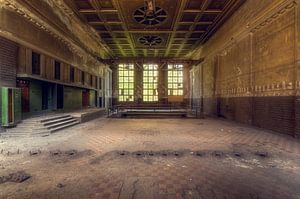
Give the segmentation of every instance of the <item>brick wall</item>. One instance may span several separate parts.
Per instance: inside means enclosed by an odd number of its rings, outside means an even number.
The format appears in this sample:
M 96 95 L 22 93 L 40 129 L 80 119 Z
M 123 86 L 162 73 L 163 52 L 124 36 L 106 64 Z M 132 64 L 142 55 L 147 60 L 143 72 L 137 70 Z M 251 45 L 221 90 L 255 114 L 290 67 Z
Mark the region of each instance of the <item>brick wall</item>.
M 17 58 L 18 48 L 17 44 L 6 39 L 2 37 L 0 37 L 0 87 L 15 87 L 16 85 L 16 74 Z
M 227 22 L 223 26 L 203 47 L 200 56 L 204 58 L 203 62 L 193 69 L 203 70 L 203 77 L 197 76 L 204 88 L 201 94 L 204 98 L 204 113 L 208 115 L 215 115 L 223 117 L 227 119 L 279 132 L 280 133 L 299 137 L 300 133 L 299 107 L 300 69 L 299 65 L 300 51 L 295 46 L 300 42 L 300 25 L 295 18 L 299 12 L 300 6 L 290 1 L 267 2 L 263 1 L 253 0 L 245 3 L 243 7 Z M 258 11 L 258 4 L 263 4 Z M 248 15 L 252 15 L 249 19 Z M 248 24 L 247 28 L 244 24 Z

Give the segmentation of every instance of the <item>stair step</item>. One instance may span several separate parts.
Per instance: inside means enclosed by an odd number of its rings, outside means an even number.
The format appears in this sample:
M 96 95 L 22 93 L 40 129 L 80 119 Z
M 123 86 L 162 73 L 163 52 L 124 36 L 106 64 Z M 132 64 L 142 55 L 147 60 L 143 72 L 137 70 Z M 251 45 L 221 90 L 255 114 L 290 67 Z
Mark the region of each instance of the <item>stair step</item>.
M 9 133 L 30 133 L 33 131 L 30 129 L 22 129 L 16 128 L 18 129 L 8 130 L 5 132 Z
M 28 135 L 26 136 L 41 134 L 46 134 L 44 133 L 50 134 L 50 132 L 48 129 L 47 131 L 43 131 L 27 132 L 9 132 L 1 133 L 1 135 L 10 135 L 8 136 L 13 135 L 21 136 Z
M 29 128 L 33 127 L 31 128 L 42 126 L 40 123 L 38 124 L 18 124 L 17 127 L 22 128 L 28 128 L 29 126 Z
M 80 123 L 79 121 L 74 121 L 74 122 L 63 125 L 56 128 L 50 129 L 50 132 L 53 133 L 66 128 L 76 125 Z
M 54 132 L 73 126 L 80 123 L 78 120 L 70 115 L 62 115 L 58 116 L 52 117 L 45 118 L 47 117 L 43 117 L 39 119 L 36 118 L 32 119 L 24 120 L 14 128 L 10 128 L 8 129 L 4 132 L 0 134 L 0 136 L 7 137 L 21 137 L 40 136 L 49 135 Z
M 56 123 L 49 125 L 43 127 L 47 129 L 52 129 L 63 125 L 71 123 L 77 121 L 77 120 L 73 118 L 70 120 L 64 121 L 57 123 Z
M 31 133 L 1 133 L 0 136 L 5 137 L 26 137 L 37 136 L 41 136 L 50 135 L 50 133 L 48 130 L 47 132 L 43 132 Z
M 58 119 L 45 122 L 41 123 L 45 126 L 46 126 L 60 122 L 70 120 L 74 118 L 71 116 L 67 117 L 66 117 Z
M 42 123 L 50 121 L 55 120 L 62 118 L 70 117 L 70 115 L 62 115 L 58 116 L 55 116 L 47 118 L 45 118 L 40 120 L 38 120 Z

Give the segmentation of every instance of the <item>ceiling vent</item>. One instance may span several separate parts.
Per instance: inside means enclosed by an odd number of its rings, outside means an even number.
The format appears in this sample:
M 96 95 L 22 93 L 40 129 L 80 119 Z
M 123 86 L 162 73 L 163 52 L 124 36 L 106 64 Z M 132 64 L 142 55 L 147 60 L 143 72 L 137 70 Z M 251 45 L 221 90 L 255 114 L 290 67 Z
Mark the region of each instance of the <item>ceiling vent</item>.
M 167 16 L 167 15 L 166 11 L 159 7 L 155 7 L 155 9 L 153 12 L 149 12 L 147 8 L 148 7 L 141 7 L 135 11 L 133 16 L 135 20 L 136 21 L 141 24 L 152 26 L 150 25 L 156 25 L 160 24 L 166 20 Z
M 162 38 L 158 36 L 154 35 L 150 35 L 152 36 L 145 36 L 141 37 L 138 39 L 140 43 L 146 46 L 152 47 L 158 45 L 162 43 Z

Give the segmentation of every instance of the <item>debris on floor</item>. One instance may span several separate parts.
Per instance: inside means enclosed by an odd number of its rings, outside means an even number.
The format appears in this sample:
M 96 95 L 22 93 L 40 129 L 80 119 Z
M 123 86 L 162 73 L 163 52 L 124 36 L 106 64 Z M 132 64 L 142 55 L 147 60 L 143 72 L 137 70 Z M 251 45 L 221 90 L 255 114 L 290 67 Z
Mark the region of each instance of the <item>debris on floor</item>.
M 30 177 L 31 179 L 31 175 L 23 171 L 19 171 L 17 172 L 8 174 L 10 175 L 2 176 L 0 178 L 0 184 L 4 183 L 9 182 L 21 183 L 29 179 Z

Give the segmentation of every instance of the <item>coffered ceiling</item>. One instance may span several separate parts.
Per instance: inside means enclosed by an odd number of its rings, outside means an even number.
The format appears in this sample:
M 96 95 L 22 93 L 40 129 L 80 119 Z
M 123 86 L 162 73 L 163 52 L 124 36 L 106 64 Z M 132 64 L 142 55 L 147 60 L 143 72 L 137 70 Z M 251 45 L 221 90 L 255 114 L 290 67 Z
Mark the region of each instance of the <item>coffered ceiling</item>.
M 242 4 L 245 0 L 155 0 L 155 17 L 145 17 L 145 0 L 65 0 L 81 19 L 90 25 L 97 31 L 104 42 L 108 45 L 112 52 L 112 56 L 116 58 L 137 57 L 154 57 L 177 58 L 182 58 L 186 57 L 187 53 L 194 49 L 208 40 L 212 35 Z

